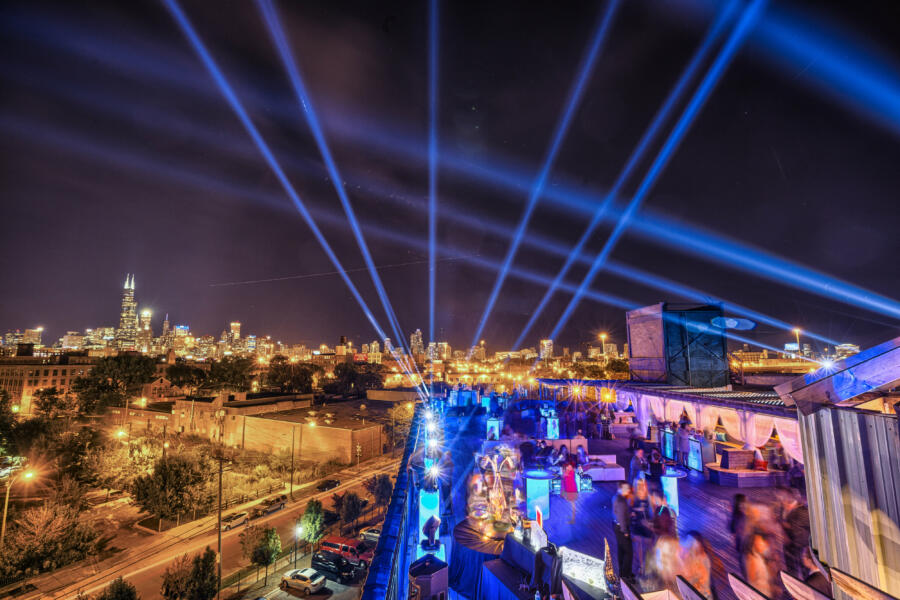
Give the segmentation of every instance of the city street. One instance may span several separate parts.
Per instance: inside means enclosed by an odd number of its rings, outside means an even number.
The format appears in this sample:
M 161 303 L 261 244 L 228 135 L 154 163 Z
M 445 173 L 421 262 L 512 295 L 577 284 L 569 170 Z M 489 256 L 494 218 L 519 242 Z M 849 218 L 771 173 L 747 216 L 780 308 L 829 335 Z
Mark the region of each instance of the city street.
M 22 597 L 27 599 L 48 598 L 68 599 L 76 597 L 78 593 L 95 594 L 114 579 L 121 576 L 133 584 L 144 598 L 158 597 L 164 571 L 178 555 L 201 552 L 207 545 L 215 550 L 217 545 L 216 520 L 213 516 L 159 535 L 151 542 L 143 545 L 138 552 L 123 556 L 97 573 L 88 572 L 88 565 L 80 567 L 81 576 L 74 583 L 60 586 L 56 577 L 46 577 L 34 582 L 38 589 Z M 352 467 L 328 476 L 322 479 L 337 479 L 342 482 L 337 488 L 324 492 L 315 492 L 316 481 L 295 489 L 296 502 L 288 504 L 285 509 L 253 521 L 277 529 L 285 549 L 293 544 L 293 528 L 297 518 L 302 514 L 309 499 L 320 499 L 326 509 L 331 508 L 331 494 L 353 491 L 365 497 L 362 481 L 378 473 L 395 474 L 400 460 L 382 457 L 360 465 L 360 469 Z M 222 533 L 223 578 L 239 568 L 247 566 L 248 562 L 242 555 L 239 537 L 243 527 Z M 270 574 L 270 582 L 280 580 L 280 575 Z M 235 508 L 223 514 L 229 514 L 239 509 Z
M 358 581 L 352 584 L 343 584 L 329 579 L 324 589 L 308 596 L 296 590 L 280 590 L 279 585 L 281 577 L 293 567 L 289 569 L 282 568 L 276 574 L 270 574 L 268 585 L 263 587 L 261 582 L 257 585 L 251 586 L 244 594 L 240 596 L 241 600 L 255 600 L 262 597 L 272 600 L 289 600 L 302 597 L 317 598 L 333 600 L 356 600 L 359 595 L 360 587 L 365 575 L 361 575 Z M 298 560 L 297 568 L 305 568 L 310 566 L 311 554 L 308 554 Z

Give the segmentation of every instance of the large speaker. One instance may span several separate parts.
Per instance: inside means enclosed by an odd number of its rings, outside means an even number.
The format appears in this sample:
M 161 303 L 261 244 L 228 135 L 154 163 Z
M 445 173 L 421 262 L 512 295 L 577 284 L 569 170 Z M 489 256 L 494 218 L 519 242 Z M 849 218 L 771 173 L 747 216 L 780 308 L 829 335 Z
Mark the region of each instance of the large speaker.
M 725 331 L 715 323 L 721 323 L 722 307 L 715 305 L 673 305 L 666 302 L 630 311 L 626 315 L 629 350 L 629 367 L 632 379 L 638 381 L 707 388 L 726 386 L 730 382 L 726 350 Z

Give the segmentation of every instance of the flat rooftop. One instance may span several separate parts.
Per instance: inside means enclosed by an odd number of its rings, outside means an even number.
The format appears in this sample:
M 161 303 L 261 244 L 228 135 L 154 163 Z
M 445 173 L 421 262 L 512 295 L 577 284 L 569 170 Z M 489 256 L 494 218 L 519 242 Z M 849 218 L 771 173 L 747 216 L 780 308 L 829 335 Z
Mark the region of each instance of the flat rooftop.
M 255 417 L 295 423 L 308 423 L 313 420 L 320 426 L 356 430 L 384 424 L 390 422 L 390 413 L 385 409 L 370 405 L 364 400 L 354 400 L 278 412 L 269 412 L 253 415 Z M 366 408 L 362 409 L 363 404 Z

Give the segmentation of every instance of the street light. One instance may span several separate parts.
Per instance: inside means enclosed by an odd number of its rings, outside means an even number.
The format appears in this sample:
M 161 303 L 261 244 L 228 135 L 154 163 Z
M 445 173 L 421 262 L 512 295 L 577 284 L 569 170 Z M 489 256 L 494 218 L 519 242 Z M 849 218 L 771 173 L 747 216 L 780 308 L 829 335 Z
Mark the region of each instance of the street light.
M 13 483 L 18 479 L 23 479 L 27 481 L 33 479 L 35 475 L 34 471 L 29 469 L 19 475 L 11 474 L 8 479 L 6 489 L 2 520 L 2 526 L 0 526 L 0 549 L 2 549 L 5 537 L 7 515 L 8 511 L 8 504 L 10 492 Z
M 297 564 L 298 544 L 298 540 L 302 537 L 303 529 L 302 525 L 298 524 L 295 528 L 294 551 L 294 567 L 296 570 Z

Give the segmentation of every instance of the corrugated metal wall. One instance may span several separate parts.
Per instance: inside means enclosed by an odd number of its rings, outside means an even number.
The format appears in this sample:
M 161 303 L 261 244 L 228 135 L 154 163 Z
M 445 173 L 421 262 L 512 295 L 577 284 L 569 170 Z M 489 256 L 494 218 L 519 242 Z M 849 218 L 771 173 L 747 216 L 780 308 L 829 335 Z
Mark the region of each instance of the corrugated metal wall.
M 837 408 L 824 408 L 810 415 L 800 415 L 804 456 L 806 463 L 808 497 L 812 527 L 813 545 L 823 561 L 895 596 L 900 596 L 900 441 L 897 416 Z

